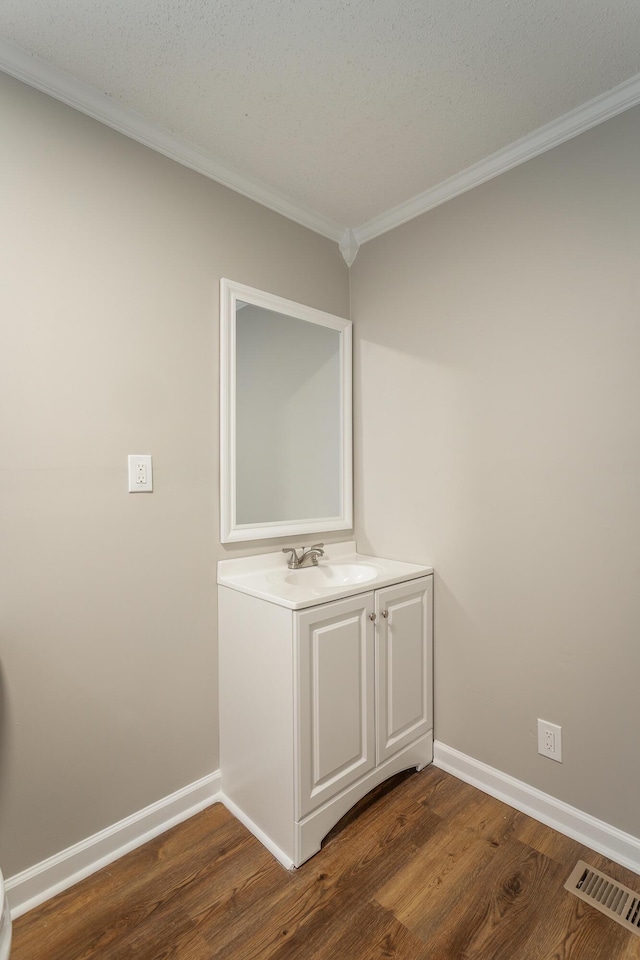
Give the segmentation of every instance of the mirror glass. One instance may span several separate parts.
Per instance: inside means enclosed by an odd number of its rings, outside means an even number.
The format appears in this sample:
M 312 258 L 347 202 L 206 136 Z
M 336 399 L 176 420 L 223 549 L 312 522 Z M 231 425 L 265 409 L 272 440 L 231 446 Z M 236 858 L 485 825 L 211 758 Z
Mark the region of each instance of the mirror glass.
M 225 542 L 345 529 L 352 525 L 351 406 L 351 324 L 347 320 L 223 279 L 221 311 L 221 540 Z

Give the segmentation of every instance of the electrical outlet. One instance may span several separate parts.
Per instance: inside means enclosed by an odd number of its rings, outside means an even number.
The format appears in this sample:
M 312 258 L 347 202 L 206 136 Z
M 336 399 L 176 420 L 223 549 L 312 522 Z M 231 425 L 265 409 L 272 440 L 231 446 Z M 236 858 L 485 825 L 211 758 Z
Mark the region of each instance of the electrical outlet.
M 562 762 L 562 728 L 558 725 L 539 719 L 538 720 L 538 752 L 543 756 L 548 757 L 558 762 Z
M 153 492 L 152 463 L 151 455 L 128 455 L 128 468 L 129 492 Z

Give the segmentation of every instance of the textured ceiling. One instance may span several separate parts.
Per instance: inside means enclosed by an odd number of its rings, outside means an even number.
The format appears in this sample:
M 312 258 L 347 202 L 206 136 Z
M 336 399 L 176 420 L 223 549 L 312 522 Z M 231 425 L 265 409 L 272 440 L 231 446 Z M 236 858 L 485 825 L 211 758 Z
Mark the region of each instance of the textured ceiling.
M 640 72 L 640 9 L 636 0 L 419 0 L 107 0 L 0 0 L 0 34 L 4 39 L 68 73 L 249 178 L 262 182 L 294 203 L 349 227 L 356 227 L 435 185 Z

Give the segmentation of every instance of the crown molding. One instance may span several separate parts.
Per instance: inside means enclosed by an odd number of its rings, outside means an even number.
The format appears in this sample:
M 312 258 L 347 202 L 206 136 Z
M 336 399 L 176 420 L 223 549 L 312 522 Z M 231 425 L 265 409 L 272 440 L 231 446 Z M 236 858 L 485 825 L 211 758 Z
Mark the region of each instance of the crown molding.
M 20 48 L 0 39 L 0 70 L 114 129 L 130 138 L 266 207 L 315 232 L 337 242 L 341 241 L 345 230 L 344 226 L 316 212 L 294 203 L 262 183 L 240 174 L 224 164 L 208 156 L 194 145 L 144 119 L 140 115 L 67 73 L 29 54 Z
M 369 241 L 409 221 L 459 195 L 547 151 L 640 103 L 640 73 L 607 92 L 571 111 L 430 189 L 353 229 L 355 240 L 359 244 Z
M 355 228 L 350 229 L 282 196 L 263 183 L 243 175 L 207 155 L 195 145 L 170 133 L 79 80 L 0 38 L 0 70 L 118 131 L 128 137 L 319 234 L 338 243 L 346 263 L 352 263 L 360 245 L 385 233 L 539 155 L 640 103 L 640 73 L 628 80 L 435 186 Z
M 339 249 L 348 267 L 351 267 L 357 255 L 360 245 L 351 229 L 346 229 L 342 238 L 339 244 Z

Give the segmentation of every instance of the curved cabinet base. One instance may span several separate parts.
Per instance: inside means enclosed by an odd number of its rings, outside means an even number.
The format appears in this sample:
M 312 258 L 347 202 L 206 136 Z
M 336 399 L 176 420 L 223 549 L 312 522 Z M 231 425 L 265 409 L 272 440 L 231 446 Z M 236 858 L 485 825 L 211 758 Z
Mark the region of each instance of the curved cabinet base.
M 430 733 L 388 760 L 303 820 L 294 824 L 290 844 L 279 845 L 229 797 L 222 791 L 221 800 L 227 808 L 270 852 L 274 857 L 288 869 L 297 868 L 321 849 L 322 841 L 335 824 L 361 799 L 374 788 L 395 774 L 414 767 L 419 770 L 433 761 L 433 739 Z
M 392 757 L 366 775 L 338 796 L 333 798 L 322 807 L 314 811 L 302 821 L 295 824 L 295 846 L 291 860 L 296 868 L 320 850 L 322 841 L 334 825 L 361 799 L 375 787 L 397 773 L 415 766 L 419 771 L 433 760 L 433 737 L 429 733 Z

